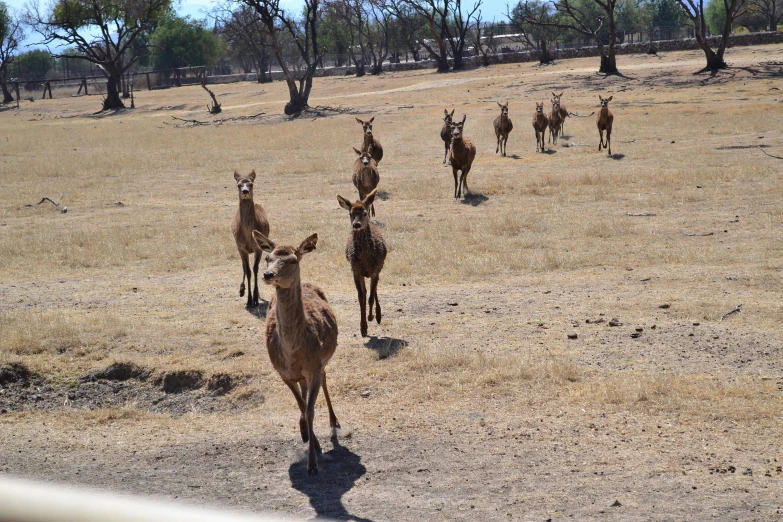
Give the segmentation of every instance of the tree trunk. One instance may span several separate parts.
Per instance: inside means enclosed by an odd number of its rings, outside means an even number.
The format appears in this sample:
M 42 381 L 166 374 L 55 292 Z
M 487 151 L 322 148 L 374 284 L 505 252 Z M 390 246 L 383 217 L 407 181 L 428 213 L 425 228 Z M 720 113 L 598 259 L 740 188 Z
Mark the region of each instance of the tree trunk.
M 110 71 L 107 81 L 107 95 L 103 105 L 103 110 L 113 110 L 125 107 L 120 98 L 118 87 L 120 80 L 120 73 L 115 70 L 109 70 L 109 66 L 105 68 Z
M 776 18 L 774 9 L 769 13 L 768 22 L 768 31 L 773 32 L 777 31 L 777 29 Z
M 606 74 L 617 74 L 618 72 L 616 64 L 616 58 L 614 54 L 607 54 L 601 54 L 601 64 L 599 70 L 599 72 Z
M 437 56 L 438 66 L 437 73 L 445 73 L 449 72 L 448 55 L 444 41 L 441 40 L 438 42 L 439 46 L 439 56 Z
M 13 96 L 10 92 L 7 86 L 6 82 L 2 82 L 1 84 L 0 82 L 0 87 L 2 88 L 3 100 L 2 104 L 6 104 L 14 102 L 15 100 Z
M 540 64 L 548 64 L 552 62 L 551 53 L 547 44 L 546 40 L 542 38 L 539 42 L 539 60 Z

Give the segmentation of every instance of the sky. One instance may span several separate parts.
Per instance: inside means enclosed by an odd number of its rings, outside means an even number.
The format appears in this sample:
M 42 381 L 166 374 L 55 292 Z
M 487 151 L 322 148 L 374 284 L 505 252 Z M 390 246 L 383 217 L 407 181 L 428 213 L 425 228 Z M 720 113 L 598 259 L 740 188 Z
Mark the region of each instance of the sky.
M 203 19 L 217 0 L 180 0 L 177 4 L 177 12 L 182 16 L 188 15 L 196 19 Z M 494 19 L 498 21 L 505 19 L 506 5 L 506 0 L 484 0 L 481 9 L 483 20 L 490 21 Z M 48 5 L 51 0 L 2 0 L 14 10 L 22 11 L 27 3 L 39 1 L 42 6 Z M 304 0 L 281 0 L 281 5 L 292 11 L 299 11 L 304 5 Z M 37 46 L 33 45 L 41 40 L 40 35 L 26 27 L 27 37 L 23 44 Z M 474 0 L 462 0 L 466 6 L 472 7 Z

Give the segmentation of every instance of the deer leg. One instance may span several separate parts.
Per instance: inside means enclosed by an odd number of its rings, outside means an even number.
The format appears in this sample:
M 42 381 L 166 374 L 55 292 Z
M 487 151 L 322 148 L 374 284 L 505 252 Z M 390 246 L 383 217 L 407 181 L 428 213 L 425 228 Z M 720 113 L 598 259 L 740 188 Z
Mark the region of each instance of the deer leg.
M 374 205 L 375 204 L 371 205 L 371 216 L 374 217 L 375 217 L 375 214 Z
M 468 194 L 469 190 L 467 182 L 468 173 L 469 173 L 471 167 L 469 166 L 462 170 L 464 171 L 463 172 L 461 178 L 460 184 L 463 189 L 464 189 L 463 192 L 465 196 Z
M 507 150 L 507 143 L 509 136 L 508 134 L 507 134 L 504 140 L 503 151 L 503 155 L 506 156 Z
M 372 322 L 372 303 L 375 302 L 375 314 L 377 323 L 380 324 L 381 322 L 381 307 L 379 303 L 377 291 L 377 287 L 379 280 L 379 274 L 377 274 L 371 278 L 370 293 L 370 316 L 367 318 Z
M 306 416 L 309 439 L 308 468 L 308 475 L 318 475 L 318 470 L 317 453 L 320 453 L 320 446 L 314 434 L 313 426 L 314 416 L 314 410 L 315 404 L 321 384 L 321 371 L 312 376 L 308 383 L 308 397 L 306 407 Z
M 600 151 L 602 150 L 603 142 L 603 130 L 601 129 L 599 129 L 599 144 L 598 151 Z
M 258 306 L 259 300 L 258 275 L 259 266 L 261 257 L 261 251 L 256 251 L 255 254 L 253 270 L 254 276 L 253 302 L 253 306 Z
M 458 183 L 459 178 L 458 177 L 458 169 L 455 168 L 453 164 L 452 165 L 453 174 L 455 187 L 454 194 L 454 202 L 456 202 L 459 197 L 458 188 L 459 184 Z
M 501 145 L 501 137 L 498 133 L 496 136 L 497 142 L 496 151 L 496 155 L 500 149 Z
M 296 382 L 285 380 L 286 385 L 290 388 L 297 402 L 297 404 L 300 410 L 300 432 L 303 442 L 308 442 L 308 433 L 305 419 L 306 399 L 305 399 L 307 390 L 301 382 L 299 388 L 296 387 Z
M 361 316 L 360 328 L 361 334 L 363 337 L 367 335 L 367 324 L 365 316 L 366 312 L 366 305 L 367 293 L 364 278 L 361 274 L 354 272 L 354 279 L 357 290 Z
M 333 439 L 337 438 L 338 429 L 340 429 L 340 425 L 333 410 L 329 394 L 327 387 L 325 371 L 322 371 L 321 376 L 321 383 L 323 390 L 325 399 L 327 404 L 329 415 L 329 420 Z
M 241 251 L 241 255 L 243 267 L 243 279 L 242 283 L 240 287 L 240 296 L 243 296 L 245 292 L 245 280 L 247 280 L 248 298 L 246 306 L 252 306 L 252 293 L 251 289 L 252 279 L 252 273 L 249 262 L 249 254 Z
M 612 155 L 611 150 L 611 129 L 607 129 L 607 143 L 608 155 L 610 156 Z

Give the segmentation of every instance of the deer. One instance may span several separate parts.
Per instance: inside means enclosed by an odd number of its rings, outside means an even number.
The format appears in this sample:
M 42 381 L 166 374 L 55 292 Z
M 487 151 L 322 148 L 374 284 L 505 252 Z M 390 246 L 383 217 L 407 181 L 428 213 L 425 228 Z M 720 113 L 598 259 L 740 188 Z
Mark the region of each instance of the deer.
M 536 139 L 536 152 L 545 152 L 545 133 L 549 123 L 548 119 L 544 112 L 544 104 L 542 103 L 536 103 L 536 111 L 533 116 L 532 124 L 535 131 Z
M 608 151 L 608 155 L 611 156 L 611 134 L 613 122 L 613 115 L 608 106 L 609 102 L 613 99 L 613 95 L 606 99 L 603 99 L 599 93 L 600 109 L 597 114 L 596 119 L 597 126 L 599 133 L 599 144 L 598 151 L 601 151 L 603 145 Z M 603 134 L 606 130 L 606 141 L 604 142 Z
M 300 410 L 300 434 L 303 442 L 308 443 L 308 475 L 318 475 L 318 463 L 317 454 L 321 454 L 321 447 L 313 432 L 314 410 L 319 391 L 322 387 L 328 409 L 332 440 L 336 439 L 340 425 L 333 410 L 327 386 L 325 368 L 337 348 L 338 328 L 336 317 L 324 293 L 317 286 L 307 283 L 301 283 L 300 264 L 303 257 L 316 249 L 318 234 L 313 234 L 302 241 L 298 247 L 280 246 L 257 230 L 252 233 L 258 249 L 270 251 L 266 258 L 266 268 L 263 272 L 263 279 L 266 284 L 275 288 L 275 295 L 270 299 L 265 328 L 265 340 L 271 363 L 293 394 Z
M 454 203 L 462 196 L 463 185 L 466 196 L 469 190 L 467 182 L 467 177 L 476 155 L 476 148 L 472 141 L 465 137 L 463 132 L 466 119 L 466 115 L 463 115 L 462 121 L 458 123 L 453 122 L 450 124 L 451 128 L 450 160 L 454 178 L 455 186 Z M 458 177 L 458 171 L 461 171 L 461 176 Z
M 235 170 L 234 177 L 237 185 L 239 197 L 239 208 L 233 220 L 231 228 L 243 264 L 243 277 L 239 292 L 241 298 L 245 293 L 245 279 L 247 279 L 248 298 L 246 306 L 250 308 L 258 305 L 259 300 L 258 279 L 258 270 L 262 252 L 258 247 L 251 234 L 255 229 L 268 236 L 270 229 L 266 214 L 262 206 L 253 201 L 253 184 L 256 177 L 255 169 L 247 176 L 243 176 Z M 249 257 L 251 253 L 255 255 L 252 273 L 249 262 Z M 252 292 L 250 291 L 252 275 L 256 276 Z
M 564 123 L 566 118 L 570 116 L 566 108 L 562 105 L 561 100 L 564 91 L 557 95 L 552 91 L 553 98 L 552 103 L 558 102 L 557 103 L 559 107 L 560 123 L 559 134 L 562 136 L 564 133 Z
M 383 157 L 383 148 L 378 140 L 373 137 L 372 124 L 374 120 L 374 116 L 370 120 L 366 121 L 356 118 L 357 122 L 362 125 L 364 133 L 362 151 L 368 151 L 377 164 L 379 164 Z
M 451 111 L 451 113 L 444 109 L 444 117 L 443 119 L 444 123 L 441 130 L 441 139 L 443 140 L 445 148 L 443 163 L 445 166 L 447 159 L 451 142 L 451 124 L 453 120 L 455 109 Z
M 508 100 L 505 105 L 496 102 L 501 109 L 501 114 L 493 121 L 497 141 L 496 154 L 500 151 L 502 152 L 502 156 L 506 157 L 507 141 L 510 133 L 513 128 L 512 122 L 508 116 Z
M 360 151 L 355 148 L 353 149 L 359 157 L 354 161 L 353 182 L 358 191 L 360 200 L 363 200 L 371 191 L 375 190 L 379 182 L 379 174 L 377 164 L 368 151 Z M 375 215 L 374 205 L 371 204 L 370 208 L 373 218 Z
M 552 109 L 549 120 L 549 141 L 556 145 L 558 140 L 558 135 L 562 126 L 561 116 L 559 102 L 557 101 L 553 101 Z
M 352 229 L 346 245 L 345 255 L 351 267 L 357 292 L 361 315 L 360 330 L 363 337 L 367 335 L 368 323 L 373 321 L 373 303 L 375 307 L 375 318 L 380 325 L 382 316 L 377 291 L 380 273 L 383 267 L 387 253 L 387 248 L 380 230 L 370 223 L 368 210 L 371 206 L 376 195 L 376 189 L 370 192 L 364 199 L 353 203 L 344 197 L 337 195 L 338 201 L 341 207 L 348 211 Z M 370 278 L 370 293 L 368 302 L 365 278 Z M 369 307 L 368 313 L 365 306 Z

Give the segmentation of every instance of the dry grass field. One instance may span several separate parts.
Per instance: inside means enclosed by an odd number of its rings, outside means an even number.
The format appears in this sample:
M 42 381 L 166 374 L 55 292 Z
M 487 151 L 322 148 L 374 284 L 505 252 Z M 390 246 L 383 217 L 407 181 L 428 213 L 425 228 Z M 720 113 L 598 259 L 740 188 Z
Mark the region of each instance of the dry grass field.
M 223 114 L 206 114 L 207 95 L 199 86 L 137 94 L 135 110 L 98 116 L 99 97 L 60 97 L 0 111 L 0 468 L 2 473 L 259 511 L 362 520 L 771 520 L 783 518 L 783 161 L 762 154 L 783 155 L 783 46 L 730 49 L 731 68 L 710 77 L 699 52 L 620 57 L 621 78 L 596 75 L 597 58 L 561 62 L 548 68 L 521 63 L 444 75 L 428 71 L 316 80 L 310 104 L 340 109 L 290 121 L 280 116 L 286 97 L 283 83 L 215 85 Z M 255 199 L 265 207 L 277 244 L 295 244 L 317 231 L 319 248 L 302 260 L 302 278 L 323 288 L 339 317 L 339 347 L 328 367 L 330 390 L 344 433 L 330 444 L 325 403 L 319 398 L 315 426 L 324 447 L 319 477 L 307 477 L 295 402 L 268 360 L 262 337 L 264 307 L 250 312 L 237 293 L 243 272 L 229 226 L 238 206 L 233 171 L 256 171 Z M 350 224 L 335 195 L 357 198 L 350 176 L 362 130 L 353 117 L 372 116 L 385 152 L 375 218 L 390 248 L 378 290 L 384 319 L 361 338 L 356 294 L 344 250 Z M 598 108 L 598 94 L 613 96 L 612 158 L 599 151 L 595 118 L 568 118 L 560 145 L 536 154 L 531 120 L 535 101 L 549 101 L 555 89 L 570 112 L 587 115 Z M 445 107 L 467 117 L 464 133 L 478 145 L 467 200 L 454 204 L 452 170 L 442 165 L 441 118 Z M 507 99 L 514 127 L 505 158 L 496 155 L 492 122 Z M 90 375 L 115 363 L 131 363 L 129 375 Z M 46 195 L 68 207 L 67 214 L 38 201 Z M 211 123 L 198 126 L 171 117 Z

